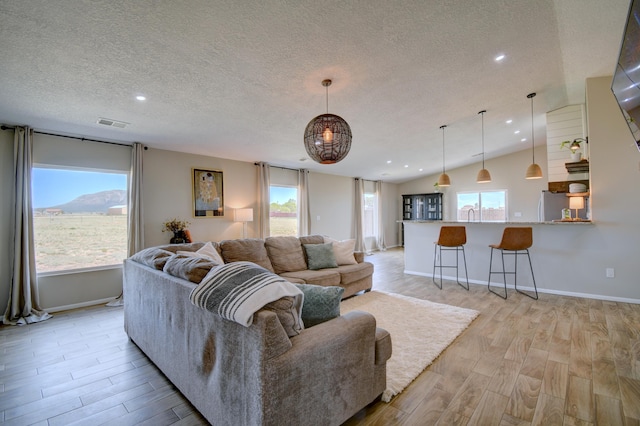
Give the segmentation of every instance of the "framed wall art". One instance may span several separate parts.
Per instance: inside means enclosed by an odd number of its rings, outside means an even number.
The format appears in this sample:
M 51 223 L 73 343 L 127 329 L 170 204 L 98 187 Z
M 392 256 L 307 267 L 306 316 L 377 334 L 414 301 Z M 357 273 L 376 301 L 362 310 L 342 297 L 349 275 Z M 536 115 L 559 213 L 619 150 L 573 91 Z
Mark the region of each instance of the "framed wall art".
M 192 168 L 193 192 L 193 217 L 224 217 L 223 177 L 223 171 Z

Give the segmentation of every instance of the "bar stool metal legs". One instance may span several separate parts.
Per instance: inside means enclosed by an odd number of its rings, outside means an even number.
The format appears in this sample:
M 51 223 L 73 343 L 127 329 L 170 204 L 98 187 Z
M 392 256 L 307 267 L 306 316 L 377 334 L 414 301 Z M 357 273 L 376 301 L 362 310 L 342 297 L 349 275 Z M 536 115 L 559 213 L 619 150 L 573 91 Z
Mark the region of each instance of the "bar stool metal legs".
M 491 250 L 490 261 L 490 267 L 488 283 L 488 290 L 504 299 L 507 299 L 507 275 L 514 275 L 514 289 L 518 292 L 537 301 L 538 295 L 530 254 L 528 249 L 532 244 L 532 229 L 530 228 L 505 228 L 502 240 L 499 245 L 490 245 Z M 518 264 L 517 260 L 520 255 L 526 255 L 529 262 L 534 289 L 535 296 L 518 289 L 517 284 L 517 268 Z M 492 274 L 502 274 L 504 282 L 504 294 L 494 291 L 491 287 L 491 278 Z M 502 271 L 493 271 L 492 268 L 493 260 L 492 262 L 494 248 L 501 251 Z M 506 272 L 504 259 L 506 254 L 514 256 L 514 272 Z
M 456 282 L 462 287 L 469 291 L 468 276 L 464 246 L 466 242 L 466 234 L 464 226 L 442 226 L 440 232 L 440 236 L 434 247 L 433 275 L 432 275 L 434 284 L 442 290 L 443 274 L 443 268 L 456 268 Z M 456 259 L 455 265 L 443 265 L 442 252 L 443 251 L 455 251 Z M 465 270 L 466 286 L 460 282 L 459 275 L 459 252 L 462 252 Z M 436 268 L 440 268 L 440 282 L 436 282 Z M 438 257 L 440 261 L 439 264 L 435 264 Z

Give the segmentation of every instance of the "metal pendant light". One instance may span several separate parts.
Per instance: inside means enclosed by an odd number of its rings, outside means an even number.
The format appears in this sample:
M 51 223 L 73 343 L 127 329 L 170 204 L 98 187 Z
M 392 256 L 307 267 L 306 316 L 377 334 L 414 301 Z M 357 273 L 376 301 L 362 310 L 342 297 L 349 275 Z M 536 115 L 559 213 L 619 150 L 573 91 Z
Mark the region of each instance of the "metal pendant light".
M 484 140 L 484 113 L 486 113 L 486 110 L 483 110 L 477 113 L 481 115 L 482 123 L 482 169 L 478 172 L 477 179 L 477 183 L 486 183 L 491 182 L 491 176 L 489 172 L 485 167 L 485 163 Z
M 442 173 L 439 177 L 437 182 L 439 187 L 445 187 L 450 186 L 450 179 L 448 175 L 446 174 L 445 169 L 445 146 L 444 129 L 448 126 L 444 125 L 443 125 L 439 127 L 442 129 L 442 134 L 443 156 L 443 169 Z
M 345 158 L 349 151 L 351 146 L 352 136 L 350 127 L 346 121 L 340 117 L 336 115 L 328 113 L 328 88 L 333 81 L 327 79 L 322 81 L 322 85 L 326 88 L 326 97 L 327 113 L 318 116 L 311 120 L 306 127 L 304 135 L 304 140 L 305 148 L 309 156 L 315 161 L 321 164 L 333 164 L 338 162 Z
M 538 179 L 543 177 L 542 171 L 539 165 L 535 163 L 534 123 L 533 99 L 536 95 L 536 93 L 531 93 L 527 95 L 527 98 L 531 99 L 531 132 L 532 154 L 532 163 L 527 169 L 525 179 Z

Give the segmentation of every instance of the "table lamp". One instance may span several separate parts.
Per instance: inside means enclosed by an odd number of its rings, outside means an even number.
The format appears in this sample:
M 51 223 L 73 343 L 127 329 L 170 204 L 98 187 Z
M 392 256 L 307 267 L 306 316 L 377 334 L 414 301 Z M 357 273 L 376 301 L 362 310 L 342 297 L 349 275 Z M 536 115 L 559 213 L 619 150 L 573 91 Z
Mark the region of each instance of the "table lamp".
M 234 209 L 234 222 L 243 222 L 243 238 L 246 238 L 247 230 L 247 222 L 253 222 L 253 208 L 244 208 L 240 209 Z
M 571 209 L 575 209 L 575 216 L 574 220 L 581 220 L 578 216 L 578 209 L 582 209 L 585 207 L 584 202 L 584 198 L 582 197 L 570 197 L 569 200 L 569 208 Z

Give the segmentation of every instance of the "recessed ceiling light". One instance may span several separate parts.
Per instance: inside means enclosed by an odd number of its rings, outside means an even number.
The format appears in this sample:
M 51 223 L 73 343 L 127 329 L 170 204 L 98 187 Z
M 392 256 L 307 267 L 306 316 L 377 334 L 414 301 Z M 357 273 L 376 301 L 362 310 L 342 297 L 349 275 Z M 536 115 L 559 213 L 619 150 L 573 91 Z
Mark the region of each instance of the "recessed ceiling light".
M 404 168 L 408 168 L 409 166 L 410 165 L 406 164 L 405 163 Z
M 421 172 L 424 170 L 421 168 L 418 170 Z
M 513 120 L 512 119 L 508 119 L 507 121 L 506 119 L 506 124 L 511 124 Z
M 527 139 L 526 138 L 522 138 L 521 141 L 522 142 L 526 142 Z
M 519 134 L 520 132 L 520 130 L 517 130 L 513 133 L 515 134 Z
M 388 164 L 392 163 L 392 160 L 387 160 L 386 163 Z
M 145 101 L 146 99 L 147 98 L 143 95 L 137 95 L 136 98 L 138 101 Z
M 503 60 L 505 57 L 505 55 L 503 54 L 501 54 L 495 57 L 495 61 L 499 62 Z

